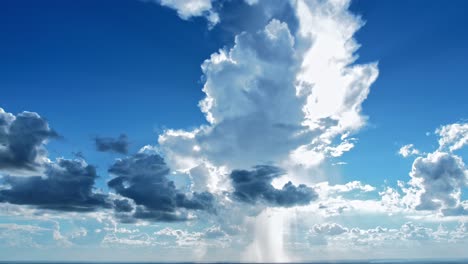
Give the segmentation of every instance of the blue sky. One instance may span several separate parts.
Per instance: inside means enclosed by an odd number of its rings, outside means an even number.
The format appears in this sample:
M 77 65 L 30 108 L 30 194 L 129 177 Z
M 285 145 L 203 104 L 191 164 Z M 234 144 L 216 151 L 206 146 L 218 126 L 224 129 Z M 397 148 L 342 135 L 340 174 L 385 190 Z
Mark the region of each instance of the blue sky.
M 468 172 L 464 161 L 468 153 L 467 94 L 468 43 L 466 1 L 286 1 L 282 2 L 201 0 L 179 1 L 3 1 L 0 5 L 0 145 L 0 238 L 0 259 L 83 260 L 141 260 L 146 261 L 183 260 L 278 261 L 362 258 L 362 252 L 370 258 L 462 258 L 466 256 L 468 201 Z M 114 254 L 116 247 L 123 253 Z

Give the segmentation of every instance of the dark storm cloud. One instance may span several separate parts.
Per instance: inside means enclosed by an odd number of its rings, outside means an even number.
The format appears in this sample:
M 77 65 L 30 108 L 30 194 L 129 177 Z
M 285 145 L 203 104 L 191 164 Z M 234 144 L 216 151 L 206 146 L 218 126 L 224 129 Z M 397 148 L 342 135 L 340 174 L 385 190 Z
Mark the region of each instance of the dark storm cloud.
M 113 201 L 114 205 L 114 210 L 117 212 L 131 212 L 133 209 L 133 207 L 129 201 L 130 200 L 124 199 L 117 199 Z
M 231 177 L 234 189 L 234 197 L 243 202 L 253 204 L 260 200 L 273 206 L 288 207 L 299 205 L 305 205 L 316 199 L 318 195 L 313 189 L 303 184 L 295 186 L 290 182 L 286 183 L 281 189 L 274 188 L 271 183 L 276 178 L 284 174 L 282 169 L 272 166 L 255 166 L 252 171 L 244 170 L 236 170 L 232 171 L 230 177 Z
M 186 220 L 186 215 L 179 209 L 188 210 L 201 210 L 214 212 L 214 207 L 215 199 L 213 195 L 207 192 L 187 194 L 183 193 L 177 189 L 173 181 L 170 181 L 167 177 L 170 171 L 162 157 L 156 154 L 139 153 L 132 156 L 119 160 L 109 168 L 109 172 L 117 177 L 108 182 L 108 186 L 113 189 L 120 195 L 132 199 L 138 207 L 133 215 L 135 218 L 156 221 L 169 221 Z
M 41 165 L 41 159 L 46 158 L 46 152 L 43 145 L 47 139 L 59 137 L 57 133 L 49 128 L 48 123 L 36 113 L 30 112 L 23 112 L 15 116 L 6 112 L 0 108 L 0 168 L 11 171 L 20 170 L 36 171 Z
M 97 150 L 101 152 L 113 152 L 123 154 L 127 154 L 128 152 L 128 148 L 129 144 L 127 136 L 124 133 L 117 138 L 107 137 L 95 137 L 94 140 L 95 145 Z
M 24 177 L 16 176 L 5 176 L 2 178 L 5 186 L 9 189 L 4 189 L 0 190 L 0 202 L 6 202 L 14 204 L 29 205 L 44 209 L 48 209 L 62 211 L 76 211 L 81 212 L 94 211 L 100 208 L 110 208 L 110 204 L 107 201 L 107 195 L 97 193 L 93 192 L 93 186 L 97 176 L 95 167 L 87 164 L 81 160 L 73 160 L 59 159 L 57 163 L 48 165 L 45 171 L 45 177 L 39 176 Z

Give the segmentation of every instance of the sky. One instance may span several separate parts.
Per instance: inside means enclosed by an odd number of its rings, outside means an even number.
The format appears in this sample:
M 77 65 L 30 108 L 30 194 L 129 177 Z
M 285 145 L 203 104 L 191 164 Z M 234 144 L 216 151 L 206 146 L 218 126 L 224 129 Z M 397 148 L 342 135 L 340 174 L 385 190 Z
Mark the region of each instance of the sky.
M 7 0 L 0 2 L 0 260 L 91 261 L 208 261 L 274 262 L 371 259 L 468 258 L 468 169 L 465 162 L 468 157 L 468 74 L 467 1 L 387 0 L 286 0 L 282 1 L 250 0 L 150 0 L 54 1 Z

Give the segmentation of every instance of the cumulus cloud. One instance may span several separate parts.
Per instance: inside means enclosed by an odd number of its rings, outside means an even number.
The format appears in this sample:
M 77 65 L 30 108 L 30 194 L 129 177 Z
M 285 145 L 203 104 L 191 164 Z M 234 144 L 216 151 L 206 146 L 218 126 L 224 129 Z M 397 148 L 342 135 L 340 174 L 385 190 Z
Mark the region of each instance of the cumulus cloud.
M 436 130 L 436 134 L 440 136 L 439 142 L 440 150 L 448 149 L 450 151 L 454 151 L 460 149 L 466 145 L 468 145 L 468 123 L 455 123 L 453 124 L 445 125 Z
M 222 49 L 214 53 L 202 65 L 205 98 L 198 105 L 209 123 L 190 130 L 167 129 L 158 137 L 159 149 L 172 169 L 178 172 L 188 173 L 192 183 L 192 190 L 209 190 L 213 193 L 232 193 L 233 199 L 247 204 L 287 207 L 307 204 L 318 197 L 316 192 L 302 183 L 310 185 L 318 181 L 312 172 L 329 159 L 336 158 L 351 150 L 358 140 L 353 136 L 367 122 L 360 108 L 378 74 L 377 63 L 357 64 L 355 53 L 359 46 L 353 38 L 354 33 L 363 25 L 362 21 L 348 11 L 349 1 L 289 1 L 294 12 L 294 22 L 272 19 L 260 30 L 238 34 L 232 47 Z M 269 164 L 283 168 L 287 172 L 280 178 L 258 172 L 257 164 Z M 283 257 L 282 248 L 263 246 L 258 255 L 267 257 L 273 250 Z M 271 238 L 282 245 L 283 237 L 278 234 Z M 266 1 L 259 4 L 263 7 L 278 4 Z M 265 232 L 253 233 L 260 238 L 263 233 L 274 233 L 264 228 Z M 237 170 L 253 166 L 253 170 Z M 291 194 L 290 199 L 283 197 L 287 193 Z M 226 181 L 225 174 L 232 178 Z M 273 229 L 279 229 L 278 222 Z M 282 186 L 275 188 L 281 182 Z
M 163 150 L 178 167 L 185 166 L 189 169 L 204 159 L 217 166 L 227 165 L 231 168 L 247 167 L 271 161 L 276 162 L 286 158 L 291 150 L 311 140 L 311 134 L 301 124 L 304 115 L 301 108 L 305 99 L 296 96 L 295 77 L 298 70 L 298 58 L 294 48 L 294 40 L 287 25 L 277 20 L 272 20 L 263 30 L 254 34 L 244 33 L 236 36 L 234 48 L 227 50 L 221 50 L 203 63 L 202 67 L 206 80 L 203 90 L 207 96 L 199 104 L 211 125 L 201 127 L 193 131 L 178 131 L 170 130 L 160 136 L 159 142 Z M 195 164 L 182 164 L 181 160 L 193 160 Z
M 399 181 L 399 186 L 405 195 L 401 196 L 396 190 L 389 188 L 381 194 L 389 208 L 412 208 L 419 211 L 432 211 L 447 216 L 468 215 L 468 206 L 467 202 L 461 200 L 462 195 L 462 191 L 468 184 L 468 171 L 462 158 L 452 152 L 463 148 L 466 144 L 468 137 L 468 124 L 455 123 L 443 126 L 436 130 L 436 134 L 439 135 L 439 148 L 433 152 L 418 157 L 414 160 L 410 174 L 411 180 L 407 183 Z M 413 154 L 420 155 L 419 151 L 413 149 L 413 145 L 411 144 L 403 147 L 399 152 L 405 157 Z
M 277 164 L 289 172 L 298 167 L 310 168 L 320 164 L 327 158 L 339 157 L 354 147 L 357 140 L 351 136 L 366 123 L 366 117 L 361 114 L 361 105 L 378 73 L 376 64 L 356 65 L 354 52 L 359 48 L 352 36 L 363 23 L 348 11 L 349 1 L 291 1 L 299 27 L 274 19 L 258 32 L 245 32 L 236 36 L 234 46 L 216 52 L 202 64 L 205 97 L 199 105 L 209 124 L 190 130 L 167 130 L 158 138 L 159 148 L 170 166 L 178 172 L 188 173 L 192 181 L 192 189 L 188 192 L 177 189 L 173 181 L 169 180 L 169 168 L 160 155 L 142 152 L 116 161 L 108 170 L 114 177 L 107 185 L 121 197 L 113 201 L 113 207 L 121 221 L 130 222 L 140 219 L 152 221 L 176 221 L 189 219 L 193 211 L 214 212 L 215 196 L 205 190 L 216 190 L 216 195 L 229 193 L 235 200 L 248 204 L 263 204 L 268 206 L 289 207 L 308 204 L 318 198 L 315 190 L 303 184 L 293 185 L 291 179 L 296 176 L 273 166 L 255 166 L 259 164 Z M 205 0 L 192 1 L 160 0 L 160 4 L 176 10 L 184 20 L 196 16 L 205 16 L 213 25 L 219 21 L 219 17 L 213 7 L 213 1 Z M 347 190 L 357 189 L 365 191 L 373 188 L 359 183 L 343 187 Z M 281 176 L 287 182 L 280 188 L 274 188 L 273 181 Z M 216 236 L 221 234 L 221 230 L 213 229 L 211 235 Z M 253 166 L 252 170 L 235 170 Z M 264 255 L 270 254 L 271 250 L 265 250 Z M 265 6 L 278 4 L 265 2 Z M 269 227 L 265 233 L 273 234 Z M 105 149 L 116 151 L 111 146 Z M 251 5 L 257 1 L 246 1 Z M 244 207 L 239 202 L 236 207 Z M 138 239 L 146 243 L 147 239 Z M 279 238 L 272 235 L 273 240 Z
M 389 212 L 408 210 L 424 211 L 434 213 L 443 216 L 457 216 L 468 215 L 468 202 L 461 199 L 463 190 L 468 186 L 468 170 L 461 156 L 454 154 L 453 151 L 461 149 L 466 145 L 467 139 L 468 125 L 464 123 L 456 123 L 443 126 L 436 130 L 436 134 L 439 135 L 439 148 L 430 153 L 422 153 L 415 149 L 412 143 L 401 148 L 399 153 L 404 157 L 415 155 L 419 156 L 413 162 L 411 170 L 409 174 L 411 178 L 407 183 L 403 181 L 398 181 L 398 186 L 402 191 L 401 195 L 397 189 L 387 187 L 385 191 L 379 193 L 382 198 L 382 202 Z
M 330 185 L 329 182 L 322 182 L 314 185 L 314 188 L 321 194 L 323 194 L 327 196 L 331 194 L 351 192 L 354 191 L 371 192 L 376 190 L 376 188 L 372 186 L 367 184 L 363 184 L 362 182 L 358 181 L 353 181 L 345 184 L 342 184 Z
M 181 209 L 190 210 L 201 210 L 213 212 L 214 210 L 215 197 L 210 193 L 206 192 L 186 194 L 177 189 L 173 181 L 168 179 L 169 169 L 162 157 L 154 153 L 140 152 L 132 156 L 117 160 L 108 170 L 115 177 L 108 182 L 108 186 L 116 191 L 119 195 L 133 200 L 137 207 L 133 215 L 134 218 L 155 221 L 169 221 L 186 220 L 187 215 L 180 211 Z M 130 212 L 128 201 L 118 201 L 116 205 L 120 210 Z
M 454 212 L 453 209 L 458 208 L 462 214 L 467 214 L 468 212 L 462 208 L 460 203 L 461 189 L 468 185 L 468 171 L 464 163 L 461 158 L 455 155 L 443 152 L 436 152 L 427 155 L 426 157 L 420 157 L 415 160 L 410 175 L 412 179 L 409 183 L 411 187 L 416 188 L 416 192 L 419 199 L 415 206 L 415 210 L 436 210 L 440 209 L 447 210 Z
M 408 144 L 401 147 L 398 153 L 403 157 L 405 158 L 413 155 L 417 155 L 421 153 L 420 152 L 418 149 L 414 148 L 414 145 L 412 144 Z
M 205 229 L 200 232 L 192 232 L 187 230 L 175 229 L 167 227 L 158 231 L 153 233 L 158 237 L 166 237 L 174 240 L 178 247 L 188 247 L 192 248 L 194 247 L 199 249 L 203 248 L 207 246 L 213 247 L 224 247 L 229 240 L 226 234 L 217 226 L 212 226 Z
M 366 117 L 361 114 L 361 106 L 370 91 L 370 85 L 377 79 L 378 72 L 376 64 L 353 64 L 356 59 L 355 52 L 359 47 L 353 37 L 354 33 L 363 25 L 362 21 L 348 11 L 350 1 L 297 1 L 295 5 L 299 23 L 299 28 L 296 39 L 311 42 L 310 47 L 304 51 L 300 71 L 297 76 L 299 91 L 311 91 L 303 108 L 305 115 L 304 123 L 308 125 L 311 130 L 321 131 L 310 143 L 302 146 L 294 151 L 292 158 L 295 162 L 311 167 L 328 156 L 338 156 L 351 149 L 354 145 L 353 140 L 349 136 L 365 124 Z M 317 160 L 309 158 L 317 156 Z
M 303 184 L 295 186 L 289 181 L 280 189 L 274 188 L 271 183 L 274 179 L 280 176 L 284 173 L 281 169 L 271 166 L 255 166 L 252 171 L 242 170 L 233 170 L 230 176 L 232 180 L 234 189 L 234 197 L 243 202 L 254 204 L 259 201 L 263 201 L 272 206 L 276 206 L 289 207 L 299 205 L 305 205 L 316 199 L 317 195 L 313 189 Z
M 128 139 L 126 135 L 122 133 L 118 138 L 106 137 L 95 137 L 94 140 L 95 145 L 97 150 L 101 152 L 113 152 L 123 154 L 127 154 L 129 145 Z
M 199 105 L 209 124 L 190 130 L 166 130 L 158 139 L 160 147 L 171 167 L 178 171 L 189 171 L 195 168 L 216 168 L 211 170 L 230 171 L 237 168 L 246 168 L 261 164 L 275 164 L 289 170 L 315 167 L 328 158 L 339 157 L 354 147 L 356 139 L 350 136 L 365 124 L 366 117 L 361 114 L 361 104 L 366 98 L 371 85 L 378 75 L 377 64 L 356 65 L 354 53 L 359 45 L 353 40 L 353 35 L 363 23 L 347 11 L 349 1 L 318 2 L 314 1 L 299 1 L 291 6 L 296 12 L 299 27 L 298 31 L 292 31 L 287 23 L 273 19 L 262 29 L 256 32 L 245 32 L 236 36 L 234 46 L 229 49 L 221 49 L 202 64 L 205 83 L 203 89 L 206 96 Z M 203 180 L 196 180 L 214 188 L 221 183 L 208 172 Z M 295 173 L 290 173 L 288 177 L 301 178 Z
M 461 234 L 466 228 L 463 222 L 454 228 L 447 229 L 442 226 L 436 229 L 430 228 L 417 223 L 407 222 L 398 227 L 394 228 L 387 228 L 379 226 L 373 228 L 365 229 L 356 227 L 348 228 L 336 223 L 324 223 L 314 225 L 306 234 L 308 240 L 311 245 L 318 246 L 332 244 L 336 247 L 344 246 L 348 248 L 353 248 L 367 246 L 374 248 L 377 246 L 389 246 L 397 241 L 402 245 L 409 244 L 415 241 L 422 242 L 428 241 L 447 242 L 459 242 L 465 240 L 467 237 Z
M 12 204 L 27 205 L 33 206 L 42 209 L 47 209 L 61 211 L 75 211 L 79 212 L 94 211 L 100 208 L 110 208 L 106 195 L 94 192 L 93 186 L 97 176 L 95 167 L 87 164 L 82 160 L 76 160 L 58 159 L 57 163 L 52 163 L 48 164 L 43 176 L 32 176 L 28 177 L 18 176 L 4 176 L 1 178 L 4 183 L 4 188 L 0 189 L 0 202 L 7 202 Z
M 323 224 L 317 224 L 313 226 L 312 231 L 313 232 L 317 234 L 327 235 L 332 236 L 339 235 L 343 233 L 348 232 L 348 229 L 338 224 L 334 223 L 327 223 Z
M 220 21 L 219 14 L 213 10 L 213 2 L 216 0 L 156 0 L 162 5 L 171 8 L 177 11 L 179 17 L 185 20 L 189 19 L 192 17 L 197 17 L 202 16 L 206 18 L 212 27 Z
M 29 172 L 37 172 L 48 161 L 46 152 L 44 145 L 49 139 L 58 137 L 58 134 L 50 128 L 46 120 L 45 120 L 36 113 L 32 112 L 22 112 L 16 116 L 6 112 L 0 107 L 0 170 L 4 170 L 11 174 Z

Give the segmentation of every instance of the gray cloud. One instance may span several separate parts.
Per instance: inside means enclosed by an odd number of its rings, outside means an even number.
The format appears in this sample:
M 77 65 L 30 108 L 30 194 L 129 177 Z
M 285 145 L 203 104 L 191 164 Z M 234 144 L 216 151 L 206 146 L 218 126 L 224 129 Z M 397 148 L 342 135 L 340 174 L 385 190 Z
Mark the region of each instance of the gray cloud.
M 422 190 L 419 193 L 419 201 L 414 208 L 417 210 L 437 210 L 442 209 L 442 212 L 447 215 L 459 215 L 468 214 L 467 210 L 460 204 L 460 197 L 461 189 L 468 185 L 468 172 L 461 158 L 453 154 L 437 151 L 426 156 L 428 157 L 420 157 L 415 160 L 410 175 L 413 179 L 409 182 L 413 187 Z
M 123 154 L 127 154 L 128 152 L 128 148 L 129 144 L 127 136 L 125 134 L 121 134 L 118 138 L 106 137 L 95 137 L 94 140 L 95 145 L 97 150 L 101 152 L 113 152 Z
M 273 206 L 290 207 L 298 205 L 305 205 L 316 199 L 318 196 L 316 192 L 311 188 L 303 184 L 295 186 L 290 182 L 286 183 L 281 189 L 277 189 L 272 186 L 272 180 L 284 174 L 283 170 L 277 167 L 264 165 L 266 166 L 255 166 L 252 171 L 244 170 L 235 170 L 231 172 L 230 177 L 231 177 L 234 189 L 234 197 L 243 202 L 254 204 L 259 201 L 263 201 Z
M 317 224 L 313 226 L 313 232 L 317 234 L 327 235 L 332 236 L 334 236 L 342 234 L 349 231 L 348 230 L 348 229 L 338 224 L 334 223 L 327 223 L 323 224 Z
M 36 113 L 32 112 L 23 112 L 15 116 L 6 112 L 0 108 L 0 169 L 6 170 L 10 172 L 21 171 L 37 171 L 41 166 L 46 158 L 46 152 L 43 146 L 47 139 L 58 137 L 58 134 L 50 128 L 47 122 Z
M 129 200 L 125 199 L 117 199 L 113 201 L 114 205 L 114 210 L 119 213 L 120 212 L 129 212 L 133 211 L 134 208 L 133 207 Z
M 185 210 L 201 210 L 210 212 L 214 212 L 214 205 L 215 199 L 213 195 L 207 192 L 186 194 L 177 189 L 173 181 L 170 181 L 167 177 L 170 171 L 162 157 L 156 154 L 139 153 L 117 161 L 110 167 L 109 172 L 117 177 L 108 182 L 108 186 L 115 190 L 120 195 L 132 199 L 137 206 L 133 216 L 138 219 L 144 219 L 154 221 L 168 221 L 187 220 Z
M 93 211 L 99 208 L 110 208 L 110 204 L 107 201 L 107 195 L 93 192 L 93 186 L 97 176 L 95 167 L 87 164 L 82 160 L 75 160 L 59 159 L 57 163 L 47 165 L 45 172 L 45 176 L 32 176 L 28 177 L 14 176 L 7 176 L 1 177 L 7 189 L 0 189 L 0 202 L 6 202 L 14 204 L 29 205 L 44 209 L 48 209 L 62 211 L 77 211 L 82 212 Z

